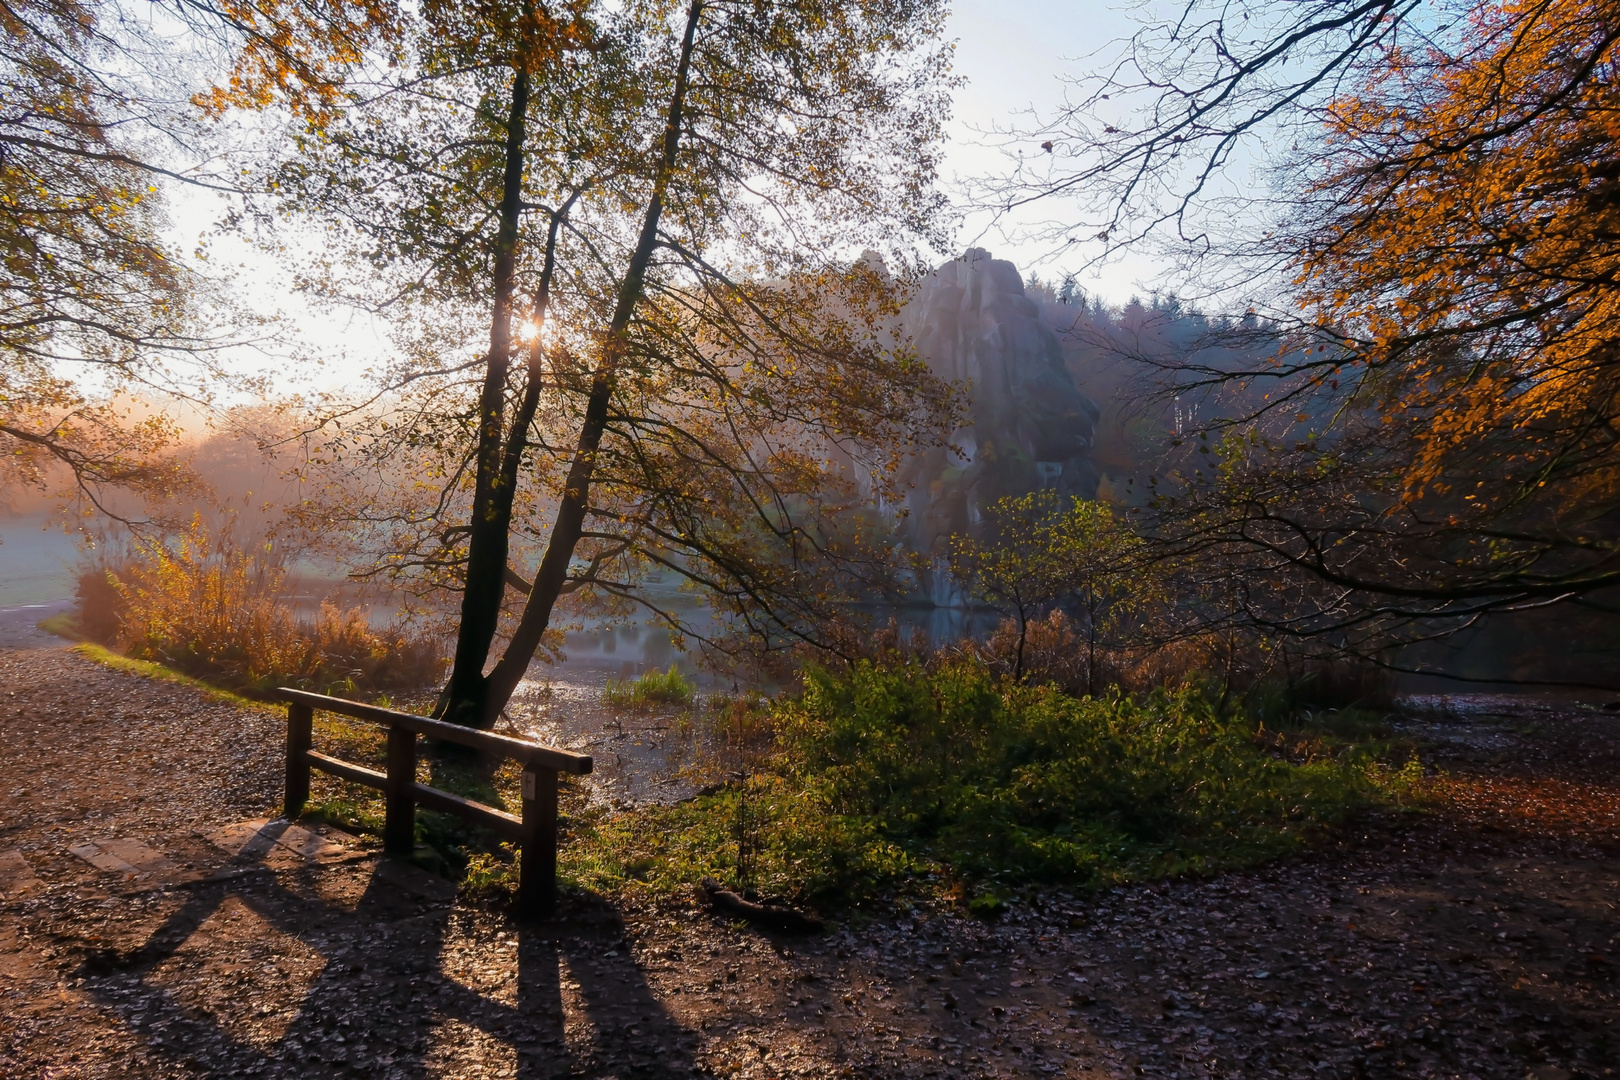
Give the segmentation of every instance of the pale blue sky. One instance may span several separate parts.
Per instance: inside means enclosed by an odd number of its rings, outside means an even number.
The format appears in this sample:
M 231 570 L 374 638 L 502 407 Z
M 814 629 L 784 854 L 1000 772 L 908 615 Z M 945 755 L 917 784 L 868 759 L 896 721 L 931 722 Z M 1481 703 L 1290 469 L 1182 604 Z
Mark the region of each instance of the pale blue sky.
M 1003 150 L 985 146 L 993 129 L 1029 125 L 1033 117 L 1048 118 L 1063 105 L 1066 78 L 1090 74 L 1116 42 L 1134 29 L 1125 3 L 1105 0 L 958 0 L 946 32 L 957 41 L 955 72 L 968 81 L 955 94 L 951 140 L 947 152 L 947 180 L 1005 173 L 1011 165 Z M 1064 216 L 1065 207 L 1047 203 L 1009 221 L 992 224 L 986 216 L 968 216 L 959 235 L 959 244 L 977 243 L 1018 264 L 1028 278 L 1032 270 L 1047 279 L 1061 278 L 1066 271 L 1079 269 L 1090 253 L 1081 245 L 1064 251 L 1062 261 L 1048 261 L 1049 248 L 1022 240 L 1018 235 L 1024 222 Z M 1115 303 L 1152 289 L 1155 266 L 1141 259 L 1129 258 L 1079 276 L 1086 291 Z M 1023 152 L 1038 160 L 1041 150 L 1032 142 Z
M 1063 105 L 1067 79 L 1094 73 L 1134 29 L 1132 15 L 1138 6 L 1121 0 L 958 0 L 948 25 L 948 35 L 957 39 L 956 72 L 968 81 L 956 94 L 946 171 L 961 179 L 1007 172 L 1011 164 L 1003 151 L 985 146 L 993 129 L 1029 125 L 1033 117 L 1049 118 Z M 1119 304 L 1133 295 L 1150 293 L 1157 283 L 1158 267 L 1144 257 L 1129 255 L 1098 268 L 1081 269 L 1096 252 L 1083 242 L 1063 250 L 1061 260 L 1049 259 L 1051 248 L 1020 238 L 1021 226 L 1031 221 L 1063 219 L 1068 208 L 1053 202 L 1036 206 L 1009 221 L 992 224 L 985 216 L 968 216 L 958 237 L 960 247 L 975 243 L 1017 263 L 1027 279 L 1033 271 L 1048 280 L 1060 279 L 1067 271 L 1079 271 L 1079 281 L 1088 293 Z M 1023 152 L 1039 163 L 1042 153 L 1033 139 Z

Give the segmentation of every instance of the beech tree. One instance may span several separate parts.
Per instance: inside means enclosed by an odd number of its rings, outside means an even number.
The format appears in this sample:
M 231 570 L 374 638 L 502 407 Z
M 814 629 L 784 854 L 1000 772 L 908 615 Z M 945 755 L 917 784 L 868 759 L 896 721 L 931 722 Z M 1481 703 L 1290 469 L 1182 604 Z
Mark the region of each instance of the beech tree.
M 965 536 L 952 537 L 951 562 L 953 570 L 979 599 L 1016 621 L 1013 677 L 1023 679 L 1029 623 L 1045 612 L 1067 608 L 1080 616 L 1085 636 L 1087 693 L 1097 693 L 1099 651 L 1122 643 L 1114 635 L 1132 612 L 1140 610 L 1156 598 L 1141 542 L 1106 504 L 1057 496 L 1048 490 L 1003 498 L 985 510 L 993 534 L 984 543 Z
M 864 243 L 898 252 L 930 231 L 939 200 L 930 190 L 945 88 L 940 6 L 930 0 L 765 3 L 697 0 L 678 10 L 663 5 L 434 7 L 388 17 L 391 68 L 376 56 L 322 77 L 336 92 L 310 97 L 294 77 L 288 98 L 302 104 L 297 152 L 270 176 L 271 208 L 321 222 L 331 258 L 309 268 L 306 287 L 389 314 L 402 329 L 400 360 L 381 376 L 376 397 L 328 417 L 347 426 L 331 450 L 391 478 L 409 460 L 417 483 L 401 494 L 384 483 L 307 506 L 309 518 L 376 542 L 381 570 L 461 589 L 455 667 L 437 711 L 461 723 L 493 723 L 550 628 L 559 597 L 651 605 L 639 578 L 654 566 L 687 578 L 764 638 L 780 643 L 813 636 L 811 613 L 891 557 L 870 519 L 837 512 L 893 487 L 896 462 L 908 445 L 941 439 L 952 423 L 953 397 L 891 332 L 907 268 L 855 257 Z M 511 563 L 514 530 L 542 551 L 535 571 Z M 511 608 L 510 642 L 492 669 L 488 664 L 504 607 Z M 474 354 L 464 344 L 480 319 L 486 344 Z M 274 98 L 279 68 L 263 78 Z
M 1482 615 L 1590 600 L 1620 581 L 1614 353 L 1610 172 L 1617 10 L 1602 4 L 1493 3 L 1472 8 L 1449 40 L 1387 51 L 1325 113 L 1326 159 L 1310 173 L 1272 242 L 1291 255 L 1305 329 L 1292 336 L 1296 355 L 1275 365 L 1272 406 L 1225 442 L 1219 484 L 1172 504 L 1185 541 L 1204 553 L 1228 555 L 1248 578 L 1293 585 L 1251 592 L 1250 612 L 1272 631 L 1333 639 L 1364 649 L 1475 624 Z

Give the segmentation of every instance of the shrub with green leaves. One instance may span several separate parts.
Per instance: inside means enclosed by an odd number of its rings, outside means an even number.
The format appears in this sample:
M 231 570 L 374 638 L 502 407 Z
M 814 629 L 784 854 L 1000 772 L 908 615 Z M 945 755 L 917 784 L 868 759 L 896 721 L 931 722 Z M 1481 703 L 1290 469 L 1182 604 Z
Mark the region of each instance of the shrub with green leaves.
M 964 660 L 942 666 L 861 664 L 844 674 L 809 672 L 802 695 L 776 704 L 776 749 L 763 773 L 685 805 L 612 814 L 600 821 L 576 856 L 597 885 L 617 876 L 665 884 L 711 875 L 757 891 L 835 907 L 924 875 L 984 895 L 1038 881 L 1082 884 L 1241 865 L 1297 849 L 1314 831 L 1339 820 L 1377 794 L 1363 768 L 1339 758 L 1294 764 L 1259 746 L 1247 721 L 1227 721 L 1197 690 L 1078 699 L 1053 688 L 1023 686 L 998 678 L 979 662 Z
M 826 907 L 858 902 L 909 876 L 930 869 L 904 849 L 886 838 L 871 819 L 833 813 L 824 802 L 783 775 L 768 772 L 684 804 L 613 811 L 593 806 L 575 817 L 560 859 L 561 874 L 583 888 L 612 890 L 637 881 L 659 890 L 712 877 L 751 894 L 810 902 Z
M 1340 819 L 1367 791 L 1359 771 L 1336 761 L 1293 765 L 1255 747 L 1247 724 L 1223 722 L 1206 698 L 1194 690 L 1078 699 L 1050 687 L 1023 687 L 996 680 L 979 664 L 959 662 L 936 670 L 859 666 L 849 675 L 811 674 L 803 698 L 785 705 L 777 725 L 797 774 L 822 791 L 834 812 L 874 818 L 887 836 L 970 877 L 1006 876 L 1069 881 L 1141 870 L 1197 868 L 1268 855 L 1295 847 L 1312 826 Z

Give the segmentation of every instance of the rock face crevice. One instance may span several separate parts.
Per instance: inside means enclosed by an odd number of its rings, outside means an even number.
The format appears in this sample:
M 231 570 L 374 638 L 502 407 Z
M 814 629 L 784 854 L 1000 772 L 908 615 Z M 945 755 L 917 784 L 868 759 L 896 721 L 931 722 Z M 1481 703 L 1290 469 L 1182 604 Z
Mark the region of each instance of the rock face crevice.
M 907 546 L 921 554 L 942 557 L 952 533 L 978 534 L 983 531 L 983 509 L 1001 497 L 1046 488 L 1087 499 L 1097 496 L 1098 473 L 1090 458 L 1100 407 L 1077 387 L 1065 365 L 1059 338 L 1028 295 L 1015 265 L 975 247 L 930 273 L 902 314 L 904 325 L 920 355 L 938 375 L 971 385 L 966 425 L 951 440 L 960 450 L 936 449 L 915 459 L 909 472 L 908 514 L 901 526 Z M 924 583 L 929 594 L 939 591 Z

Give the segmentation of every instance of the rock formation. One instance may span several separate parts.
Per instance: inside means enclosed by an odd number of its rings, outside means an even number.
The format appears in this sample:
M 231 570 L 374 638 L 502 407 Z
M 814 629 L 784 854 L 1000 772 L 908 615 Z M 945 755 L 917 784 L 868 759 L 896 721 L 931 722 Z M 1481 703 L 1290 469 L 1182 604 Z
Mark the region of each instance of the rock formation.
M 1100 409 L 1076 387 L 1065 366 L 1058 338 L 1029 297 L 1015 266 L 980 249 L 972 249 L 929 274 L 902 317 L 920 355 L 939 375 L 971 384 L 967 425 L 952 438 L 961 453 L 940 448 L 918 458 L 912 467 L 907 519 L 900 525 L 908 546 L 920 553 L 942 557 L 951 534 L 980 532 L 983 508 L 1001 497 L 1047 488 L 1089 499 L 1096 496 L 1098 474 L 1088 457 Z

